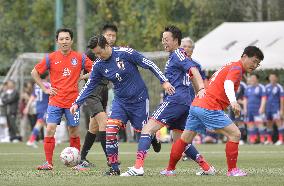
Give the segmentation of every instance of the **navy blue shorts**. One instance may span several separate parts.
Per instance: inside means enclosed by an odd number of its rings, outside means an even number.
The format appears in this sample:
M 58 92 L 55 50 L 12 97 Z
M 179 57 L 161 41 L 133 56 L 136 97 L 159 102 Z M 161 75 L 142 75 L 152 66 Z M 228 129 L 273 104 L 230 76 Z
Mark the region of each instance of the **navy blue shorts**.
M 183 131 L 185 126 L 186 120 L 188 116 L 188 111 L 189 113 L 190 106 L 180 104 L 169 102 L 164 102 L 160 104 L 154 112 L 151 118 L 157 121 L 162 123 L 164 125 L 169 126 L 167 127 L 171 130 L 178 129 L 176 130 L 181 130 Z
M 123 103 L 118 101 L 114 99 L 112 102 L 112 105 L 111 110 L 109 114 L 109 118 L 112 119 L 120 120 L 124 126 L 125 125 L 126 125 L 128 120 L 129 120 L 131 124 L 136 131 L 141 131 L 143 127 L 147 122 L 149 117 L 149 99 L 147 99 L 143 101 L 135 103 Z

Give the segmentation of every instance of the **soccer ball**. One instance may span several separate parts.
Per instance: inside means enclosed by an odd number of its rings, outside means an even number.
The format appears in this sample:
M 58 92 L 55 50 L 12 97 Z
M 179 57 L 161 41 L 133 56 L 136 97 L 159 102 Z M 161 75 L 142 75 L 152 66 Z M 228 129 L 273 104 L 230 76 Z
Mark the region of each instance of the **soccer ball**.
M 65 165 L 69 167 L 76 166 L 78 163 L 79 165 L 80 159 L 80 153 L 78 149 L 74 147 L 67 147 L 61 152 L 60 157 L 60 159 L 64 164 Z

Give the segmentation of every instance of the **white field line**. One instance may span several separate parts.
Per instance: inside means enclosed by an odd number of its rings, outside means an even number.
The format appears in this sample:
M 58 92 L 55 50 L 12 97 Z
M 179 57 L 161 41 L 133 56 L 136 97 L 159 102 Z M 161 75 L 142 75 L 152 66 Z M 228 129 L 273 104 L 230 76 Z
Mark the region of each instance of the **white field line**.
M 284 151 L 240 151 L 239 154 L 284 154 Z M 45 153 L 43 152 L 30 152 L 26 153 L 22 152 L 10 152 L 4 153 L 6 152 L 0 152 L 0 156 L 15 155 L 41 155 Z M 202 154 L 225 154 L 225 151 L 201 151 Z M 119 152 L 119 154 L 124 155 L 134 155 L 137 153 L 135 152 Z M 87 154 L 96 155 L 102 155 L 105 153 L 101 152 L 90 152 Z M 168 155 L 171 153 L 169 152 L 162 152 L 158 153 L 150 152 L 151 155 L 155 154 L 159 155 L 160 154 L 164 154 Z M 58 155 L 61 153 L 53 153 Z

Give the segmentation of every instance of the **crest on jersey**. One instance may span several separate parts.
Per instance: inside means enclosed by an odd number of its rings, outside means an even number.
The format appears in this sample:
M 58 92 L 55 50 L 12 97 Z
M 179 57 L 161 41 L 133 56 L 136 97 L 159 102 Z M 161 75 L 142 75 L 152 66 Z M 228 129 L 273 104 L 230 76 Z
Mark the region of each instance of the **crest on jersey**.
M 78 63 L 76 58 L 72 58 L 71 60 L 71 64 L 74 66 L 78 65 L 76 64 Z
M 124 62 L 122 61 L 117 61 L 117 65 L 119 69 L 125 70 Z

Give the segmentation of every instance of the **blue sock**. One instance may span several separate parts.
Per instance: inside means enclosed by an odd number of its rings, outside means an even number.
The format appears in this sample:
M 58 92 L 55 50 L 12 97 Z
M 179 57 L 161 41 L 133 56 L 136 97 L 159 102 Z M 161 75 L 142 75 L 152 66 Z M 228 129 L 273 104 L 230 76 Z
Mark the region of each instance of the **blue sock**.
M 39 129 L 35 127 L 34 126 L 32 133 L 34 136 L 38 136 L 39 132 Z
M 185 149 L 184 153 L 193 160 L 196 161 L 196 158 L 200 155 L 196 148 L 191 144 L 188 144 L 186 147 L 186 151 Z
M 141 134 L 141 136 L 139 140 L 138 149 L 138 151 L 148 151 L 151 145 L 152 138 L 150 134 Z

